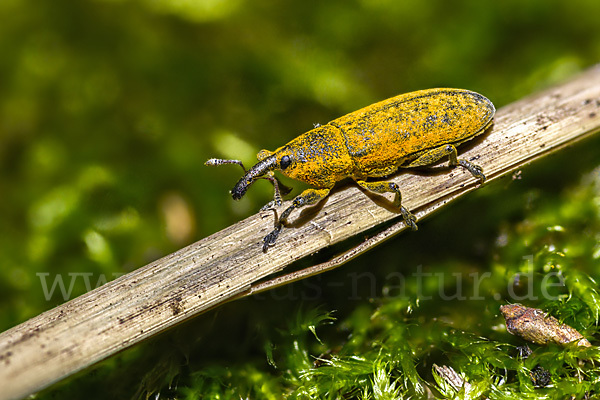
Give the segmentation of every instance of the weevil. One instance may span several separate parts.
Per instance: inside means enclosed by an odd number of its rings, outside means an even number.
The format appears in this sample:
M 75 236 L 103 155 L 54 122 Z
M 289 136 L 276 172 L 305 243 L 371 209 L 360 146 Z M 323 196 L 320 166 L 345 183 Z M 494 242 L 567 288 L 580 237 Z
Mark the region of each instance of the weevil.
M 239 160 L 209 159 L 205 165 L 240 164 L 246 172 L 231 190 L 232 199 L 239 200 L 253 182 L 260 178 L 269 179 L 274 185 L 274 200 L 266 206 L 282 205 L 281 192 L 274 171 L 313 186 L 294 198 L 291 205 L 282 212 L 273 230 L 263 239 L 263 251 L 274 245 L 284 224 L 292 211 L 307 205 L 314 205 L 327 196 L 336 183 L 346 178 L 352 178 L 360 187 L 375 193 L 382 194 L 390 192 L 395 194 L 394 203 L 398 208 L 406 224 L 416 231 L 416 217 L 402 205 L 402 197 L 399 186 L 394 182 L 367 179 L 388 177 L 401 168 L 410 168 L 430 165 L 447 156 L 451 167 L 462 166 L 483 184 L 485 176 L 481 167 L 463 159 L 458 159 L 456 146 L 471 139 L 487 130 L 491 126 L 495 112 L 494 104 L 485 97 L 472 91 L 461 89 L 438 88 L 406 93 L 371 105 L 314 128 L 274 151 L 262 150 L 257 154 L 258 163 L 247 171 Z

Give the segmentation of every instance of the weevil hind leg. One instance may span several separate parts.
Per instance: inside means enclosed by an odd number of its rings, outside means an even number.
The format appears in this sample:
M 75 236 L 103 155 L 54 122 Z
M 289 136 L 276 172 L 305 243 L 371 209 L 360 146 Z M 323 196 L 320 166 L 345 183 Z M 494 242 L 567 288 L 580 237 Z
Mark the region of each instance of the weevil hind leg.
M 317 203 L 328 195 L 330 191 L 330 188 L 315 189 L 311 188 L 305 190 L 293 200 L 292 205 L 284 210 L 278 220 L 273 231 L 270 232 L 263 240 L 263 252 L 266 252 L 268 248 L 274 245 L 281 230 L 288 217 L 294 209 L 297 209 L 307 205 L 312 205 Z
M 394 204 L 399 207 L 403 218 L 407 226 L 410 226 L 412 230 L 418 230 L 416 222 L 416 217 L 401 204 L 402 196 L 398 185 L 394 182 L 378 181 L 370 182 L 359 180 L 355 182 L 360 186 L 372 192 L 380 194 L 389 193 L 395 193 Z
M 428 151 L 423 154 L 406 166 L 407 168 L 425 166 L 430 165 L 436 162 L 446 156 L 449 158 L 449 166 L 454 167 L 459 165 L 468 170 L 472 175 L 483 183 L 486 178 L 481 167 L 466 160 L 457 158 L 457 150 L 455 146 L 451 144 L 447 144 L 445 145 L 439 146 Z

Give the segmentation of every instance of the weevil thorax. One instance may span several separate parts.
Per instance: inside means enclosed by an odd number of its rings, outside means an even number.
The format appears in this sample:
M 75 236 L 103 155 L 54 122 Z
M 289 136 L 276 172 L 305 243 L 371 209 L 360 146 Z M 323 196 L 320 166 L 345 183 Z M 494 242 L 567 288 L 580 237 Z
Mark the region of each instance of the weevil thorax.
M 274 152 L 277 168 L 281 173 L 293 179 L 304 182 L 316 187 L 331 187 L 338 181 L 348 177 L 351 173 L 354 167 L 352 160 L 349 155 L 344 137 L 337 127 L 327 124 L 318 127 L 297 137 Z

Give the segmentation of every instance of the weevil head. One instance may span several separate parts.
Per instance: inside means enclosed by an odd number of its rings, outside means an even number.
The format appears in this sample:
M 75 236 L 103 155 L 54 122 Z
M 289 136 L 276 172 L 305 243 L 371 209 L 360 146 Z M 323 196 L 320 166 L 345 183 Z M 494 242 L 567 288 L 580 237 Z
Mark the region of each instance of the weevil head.
M 349 176 L 353 170 L 354 165 L 348 153 L 344 138 L 339 129 L 331 125 L 324 125 L 316 128 L 295 138 L 287 144 L 272 152 L 263 149 L 257 156 L 259 162 L 252 167 L 247 172 L 237 183 L 231 191 L 233 197 L 236 201 L 241 198 L 254 181 L 271 171 L 279 171 L 284 175 L 293 179 L 301 181 L 317 187 L 331 187 L 338 181 Z

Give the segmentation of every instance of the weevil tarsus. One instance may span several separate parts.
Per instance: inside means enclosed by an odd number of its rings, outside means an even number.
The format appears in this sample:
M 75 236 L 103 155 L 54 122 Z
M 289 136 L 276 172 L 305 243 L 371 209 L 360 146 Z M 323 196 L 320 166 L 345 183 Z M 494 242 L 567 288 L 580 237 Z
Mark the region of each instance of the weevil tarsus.
M 469 171 L 474 177 L 479 179 L 482 184 L 485 182 L 486 178 L 485 174 L 483 172 L 483 168 L 466 160 L 462 159 L 458 160 L 457 160 L 459 165 L 463 167 Z
M 380 194 L 389 193 L 395 193 L 394 204 L 395 206 L 399 207 L 402 216 L 407 226 L 409 226 L 414 231 L 418 230 L 416 222 L 416 217 L 401 204 L 402 198 L 399 187 L 395 182 L 379 181 L 370 181 L 357 180 L 356 183 L 360 186 L 372 192 Z
M 274 246 L 274 245 L 283 225 L 281 224 L 277 224 L 274 230 L 267 235 L 263 240 L 263 245 L 262 250 L 265 254 L 267 252 L 268 248 Z
M 474 177 L 480 180 L 480 183 L 484 183 L 486 179 L 485 175 L 483 173 L 483 168 L 478 165 L 474 164 L 467 160 L 462 159 L 458 159 L 458 155 L 456 147 L 452 145 L 448 145 L 448 147 L 451 147 L 449 154 L 448 153 L 449 159 L 449 165 L 453 167 L 459 165 L 468 170 L 472 175 Z
M 293 210 L 300 208 L 307 205 L 313 205 L 319 202 L 329 194 L 330 188 L 315 189 L 309 188 L 304 191 L 293 200 L 292 205 L 285 209 L 281 214 L 276 223 L 274 230 L 264 237 L 263 242 L 263 252 L 266 252 L 268 248 L 274 245 L 279 234 L 283 226 L 287 221 L 287 219 Z

